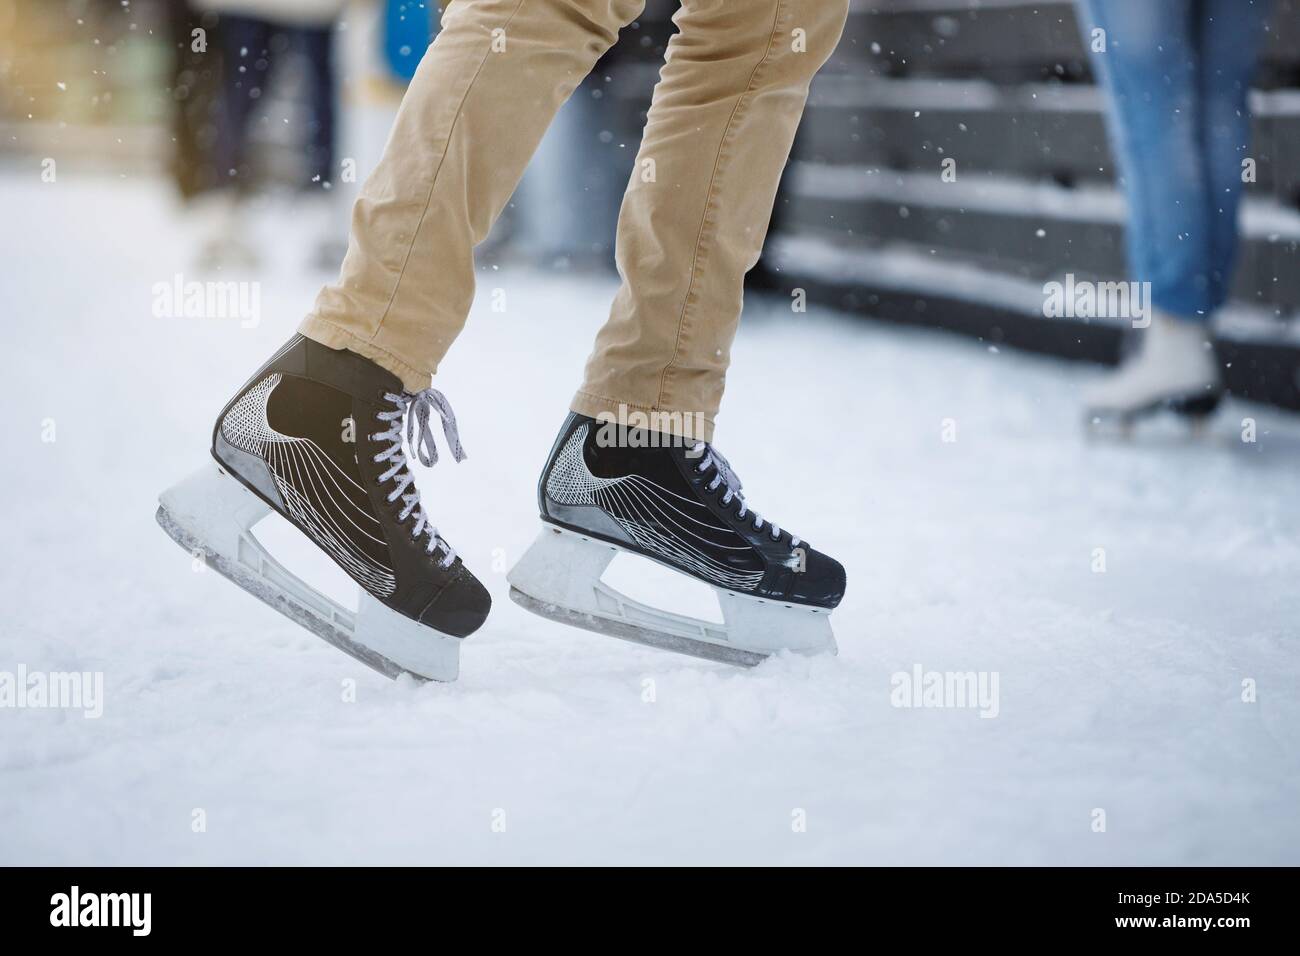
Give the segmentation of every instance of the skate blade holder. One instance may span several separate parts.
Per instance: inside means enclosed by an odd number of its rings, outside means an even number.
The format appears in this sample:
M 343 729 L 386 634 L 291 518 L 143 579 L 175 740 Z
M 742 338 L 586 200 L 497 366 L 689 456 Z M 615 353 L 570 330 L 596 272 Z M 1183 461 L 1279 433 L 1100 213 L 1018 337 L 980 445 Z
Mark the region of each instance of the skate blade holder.
M 1089 438 L 1114 438 L 1125 441 L 1132 440 L 1139 423 L 1169 413 L 1185 422 L 1192 438 L 1201 438 L 1207 433 L 1211 416 L 1219 409 L 1224 396 L 1223 391 L 1204 394 L 1193 394 L 1157 399 L 1132 409 L 1085 409 L 1084 420 L 1085 436 Z
M 773 654 L 783 651 L 805 654 L 836 653 L 837 649 L 830 623 L 830 610 L 741 594 L 714 587 L 724 621 L 720 624 L 662 610 L 631 599 L 600 579 L 610 563 L 622 551 L 650 561 L 646 556 L 559 526 L 545 523 L 538 537 L 507 576 L 512 600 L 529 611 L 558 622 L 653 647 L 740 666 L 755 666 Z
M 215 463 L 206 465 L 162 494 L 156 516 L 158 523 L 176 543 L 241 588 L 352 657 L 392 679 L 406 673 L 420 680 L 453 681 L 458 677 L 460 639 L 446 635 L 397 613 L 358 586 L 358 609 L 355 613 L 315 590 L 280 564 L 257 539 L 251 528 L 274 509 Z

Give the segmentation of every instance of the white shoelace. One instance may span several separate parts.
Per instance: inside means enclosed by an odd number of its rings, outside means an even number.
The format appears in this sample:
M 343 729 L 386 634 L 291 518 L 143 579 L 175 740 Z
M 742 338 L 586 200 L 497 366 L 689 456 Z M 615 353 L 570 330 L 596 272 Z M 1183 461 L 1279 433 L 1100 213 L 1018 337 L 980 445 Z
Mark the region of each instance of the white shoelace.
M 392 479 L 396 486 L 386 499 L 391 504 L 401 497 L 404 507 L 397 519 L 403 523 L 414 512 L 416 520 L 410 536 L 417 540 L 423 532 L 430 538 L 425 552 L 431 555 L 441 548 L 447 557 L 439 563 L 442 568 L 451 567 L 457 555 L 440 535 L 421 506 L 419 490 L 413 487 L 414 480 L 403 445 L 402 422 L 406 421 L 406 446 L 412 449 L 421 463 L 430 467 L 438 461 L 438 453 L 429 423 L 432 410 L 436 410 L 441 418 L 445 437 L 453 458 L 458 462 L 466 457 L 460 442 L 454 412 L 444 395 L 435 389 L 429 388 L 417 393 L 385 393 L 384 398 L 395 406 L 392 410 L 378 413 L 377 417 L 389 425 L 388 430 L 370 436 L 375 441 L 391 441 L 389 448 L 373 458 L 374 463 L 392 462 L 391 467 L 377 479 L 382 484 Z
M 742 484 L 724 456 L 706 442 L 698 442 L 692 449 L 692 456 L 704 455 L 696 469 L 700 473 L 707 471 L 710 466 L 715 468 L 716 474 L 706 487 L 711 492 L 716 490 L 720 484 L 725 484 L 727 489 L 721 499 L 722 506 L 728 506 L 734 498 L 739 501 L 738 519 L 744 519 L 750 512 L 742 491 Z M 753 530 L 761 531 L 765 522 L 761 515 L 753 511 Z M 781 529 L 773 522 L 767 522 L 770 527 L 770 536 L 772 540 L 779 540 Z M 801 543 L 798 537 L 792 536 L 791 547 L 797 546 Z

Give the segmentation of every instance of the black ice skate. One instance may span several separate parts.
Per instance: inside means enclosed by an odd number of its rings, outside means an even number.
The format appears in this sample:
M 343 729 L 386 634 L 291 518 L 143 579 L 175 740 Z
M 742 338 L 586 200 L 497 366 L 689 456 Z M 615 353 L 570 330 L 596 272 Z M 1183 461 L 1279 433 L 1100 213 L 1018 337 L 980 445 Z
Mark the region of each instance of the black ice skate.
M 173 539 L 235 583 L 353 657 L 391 677 L 405 672 L 426 679 L 453 681 L 458 674 L 459 640 L 479 628 L 489 612 L 490 596 L 441 537 L 421 506 L 403 447 L 402 424 L 406 422 L 406 443 L 426 465 L 438 459 L 429 425 L 430 411 L 439 413 L 453 458 L 463 458 L 450 405 L 435 389 L 406 394 L 397 377 L 361 356 L 296 336 L 254 375 L 220 414 L 214 430 L 212 452 L 216 461 L 162 494 L 156 519 Z M 359 606 L 355 614 L 322 595 L 277 563 L 250 531 L 272 509 L 301 530 L 359 584 Z
M 844 595 L 845 575 L 842 565 L 748 509 L 739 481 L 724 458 L 708 443 L 685 444 L 654 432 L 627 433 L 624 441 L 608 441 L 612 427 L 572 413 L 562 428 L 538 484 L 543 532 L 508 575 L 512 599 L 528 610 L 560 622 L 649 645 L 734 664 L 753 665 L 781 649 L 807 653 L 836 651 L 829 616 Z M 656 609 L 631 600 L 599 579 L 619 550 L 647 557 L 715 588 L 725 622 L 720 625 Z

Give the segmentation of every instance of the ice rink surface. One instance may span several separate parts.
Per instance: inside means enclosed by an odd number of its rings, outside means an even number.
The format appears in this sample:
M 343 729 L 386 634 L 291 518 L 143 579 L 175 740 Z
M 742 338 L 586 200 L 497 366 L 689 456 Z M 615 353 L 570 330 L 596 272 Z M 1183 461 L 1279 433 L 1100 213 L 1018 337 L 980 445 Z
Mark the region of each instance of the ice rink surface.
M 1300 420 L 1271 408 L 1231 402 L 1199 439 L 1171 424 L 1146 427 L 1131 442 L 1087 441 L 1079 429 L 1078 388 L 1097 371 L 929 332 L 901 330 L 750 297 L 716 437 L 757 510 L 844 561 L 850 585 L 835 622 L 839 658 L 773 660 L 750 672 L 667 655 L 534 619 L 507 600 L 505 572 L 536 534 L 535 482 L 614 288 L 611 279 L 485 267 L 474 312 L 436 381 L 455 407 L 469 459 L 420 474 L 425 505 L 496 601 L 490 622 L 464 645 L 459 683 L 421 686 L 379 678 L 192 561 L 154 525 L 156 494 L 206 460 L 213 417 L 234 389 L 290 334 L 324 277 L 298 268 L 308 237 L 291 211 L 268 209 L 259 219 L 272 257 L 259 278 L 261 322 L 154 317 L 155 284 L 202 278 L 165 186 L 158 182 L 40 181 L 37 170 L 0 176 L 7 453 L 0 457 L 6 548 L 0 671 L 102 671 L 103 717 L 43 709 L 0 709 L 0 864 L 600 863 L 1300 864 L 1300 493 Z M 996 717 L 971 708 L 903 708 L 891 704 L 893 674 L 914 670 L 997 674 Z M 624 587 L 694 611 L 702 594 L 614 565 Z M 310 558 L 293 534 L 280 534 L 282 553 Z M 1241 441 L 1244 418 L 1255 420 L 1257 442 Z

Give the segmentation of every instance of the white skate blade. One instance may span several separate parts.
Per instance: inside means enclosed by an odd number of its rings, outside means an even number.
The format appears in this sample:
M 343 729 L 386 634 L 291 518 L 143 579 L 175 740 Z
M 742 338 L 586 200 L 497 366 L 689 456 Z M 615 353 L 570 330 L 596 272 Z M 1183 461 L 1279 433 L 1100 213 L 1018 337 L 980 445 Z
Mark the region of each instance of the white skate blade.
M 740 666 L 755 666 L 771 654 L 784 650 L 808 654 L 837 652 L 828 611 L 715 589 L 725 622 L 718 624 L 654 608 L 629 598 L 599 579 L 616 554 L 626 549 L 545 522 L 539 537 L 508 574 L 511 599 L 529 611 L 558 622 L 654 647 Z
M 382 674 L 394 678 L 405 673 L 422 680 L 454 681 L 459 669 L 459 641 L 397 613 L 359 587 L 359 606 L 355 614 L 310 587 L 274 559 L 252 533 L 252 526 L 269 513 L 271 507 L 213 462 L 161 494 L 156 520 L 174 541 L 226 578 L 329 643 Z

